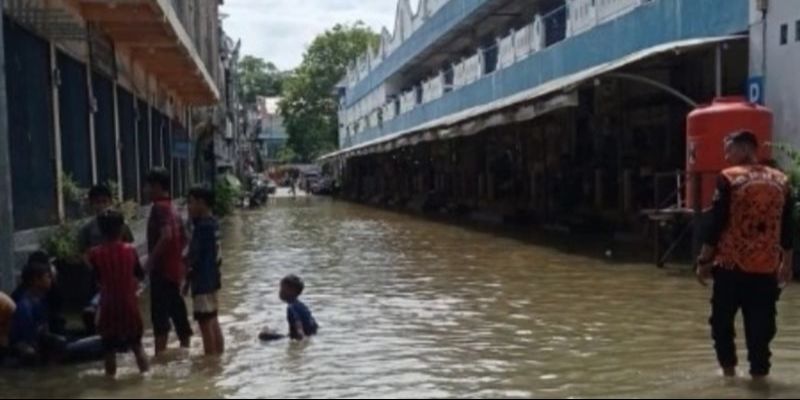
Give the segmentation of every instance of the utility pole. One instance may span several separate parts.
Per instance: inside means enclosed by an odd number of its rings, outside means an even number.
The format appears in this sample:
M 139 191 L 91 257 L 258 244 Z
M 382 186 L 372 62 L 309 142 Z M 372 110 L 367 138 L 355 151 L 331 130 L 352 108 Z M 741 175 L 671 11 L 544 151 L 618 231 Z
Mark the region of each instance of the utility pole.
M 10 136 L 8 121 L 5 70 L 5 54 L 3 34 L 4 30 L 2 17 L 0 20 L 0 290 L 8 291 L 13 287 L 14 249 L 14 241 L 13 236 L 14 232 L 13 209 L 11 179 L 11 166 L 9 146 Z M 0 10 L 4 9 L 5 0 L 0 0 Z

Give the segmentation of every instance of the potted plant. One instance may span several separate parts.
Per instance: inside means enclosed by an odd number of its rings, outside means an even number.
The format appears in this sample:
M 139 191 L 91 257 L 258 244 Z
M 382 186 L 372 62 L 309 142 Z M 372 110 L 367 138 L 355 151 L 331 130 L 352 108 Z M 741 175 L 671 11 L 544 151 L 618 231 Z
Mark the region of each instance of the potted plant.
M 785 162 L 782 165 L 782 170 L 789 177 L 793 198 L 795 202 L 795 212 L 794 216 L 795 226 L 799 228 L 795 232 L 796 235 L 800 235 L 800 150 L 785 144 L 772 144 L 773 148 L 777 149 L 784 157 Z M 800 279 L 800 256 L 795 256 L 794 261 L 794 270 L 796 279 Z M 795 237 L 795 253 L 800 255 L 800 242 Z
M 67 311 L 78 311 L 89 302 L 94 291 L 91 272 L 84 263 L 83 256 L 80 252 L 78 241 L 78 228 L 79 222 L 86 214 L 84 206 L 85 199 L 88 191 L 77 184 L 68 173 L 61 178 L 61 185 L 67 217 L 61 224 L 51 230 L 41 241 L 40 245 L 54 260 L 54 265 L 58 274 L 58 279 L 54 289 Z

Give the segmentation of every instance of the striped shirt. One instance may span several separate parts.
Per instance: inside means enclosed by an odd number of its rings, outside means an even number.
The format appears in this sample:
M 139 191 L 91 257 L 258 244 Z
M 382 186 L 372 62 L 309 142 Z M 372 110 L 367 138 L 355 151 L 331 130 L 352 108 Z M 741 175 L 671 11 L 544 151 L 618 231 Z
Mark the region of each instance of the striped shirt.
M 174 207 L 170 198 L 164 198 L 154 199 L 148 223 L 147 237 L 148 241 L 148 251 L 151 256 L 161 238 L 162 228 L 169 228 L 172 233 L 172 239 L 159 258 L 152 261 L 153 269 L 150 273 L 178 285 L 182 283 L 186 276 L 186 268 L 183 258 L 183 253 L 187 240 L 182 221 Z
M 120 241 L 106 243 L 91 250 L 89 254 L 89 260 L 96 272 L 100 289 L 100 302 L 98 332 L 103 338 L 113 338 L 120 339 L 141 337 L 143 332 L 143 324 L 139 308 L 137 293 L 138 289 L 138 280 L 143 279 L 143 274 L 136 251 L 132 246 Z

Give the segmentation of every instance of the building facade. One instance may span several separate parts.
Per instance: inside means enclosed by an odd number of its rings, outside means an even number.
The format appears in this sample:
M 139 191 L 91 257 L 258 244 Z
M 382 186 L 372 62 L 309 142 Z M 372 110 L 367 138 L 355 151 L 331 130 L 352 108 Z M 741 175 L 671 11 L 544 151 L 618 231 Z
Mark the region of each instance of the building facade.
M 472 216 L 480 219 L 562 225 L 573 228 L 608 227 L 612 230 L 639 231 L 642 210 L 661 207 L 668 201 L 680 203 L 677 172 L 686 166 L 685 117 L 696 106 L 720 96 L 744 96 L 748 73 L 749 0 L 539 0 L 527 2 L 504 0 L 421 0 L 414 10 L 409 0 L 399 0 L 394 31 L 384 30 L 379 48 L 371 50 L 355 61 L 340 85 L 340 150 L 321 159 L 340 178 L 345 196 L 364 202 Z
M 0 177 L 11 184 L 0 195 L 4 210 L 8 210 L 0 235 L 2 286 L 10 286 L 14 257 L 4 257 L 32 242 L 49 227 L 80 216 L 80 199 L 70 198 L 74 187 L 86 188 L 97 183 L 113 183 L 121 200 L 145 203 L 141 189 L 145 174 L 155 166 L 171 170 L 174 195 L 181 196 L 197 178 L 193 161 L 199 131 L 219 123 L 211 118 L 219 107 L 224 92 L 225 68 L 220 57 L 220 1 L 158 0 L 136 0 L 121 2 L 101 2 L 90 0 L 5 0 L 3 6 L 4 18 L 3 34 L 6 95 L 11 100 L 0 111 L 7 119 L 7 125 L 0 128 L 0 140 L 7 149 L 8 160 L 0 154 Z M 210 110 L 201 117 L 198 112 Z
M 283 118 L 280 112 L 279 104 L 282 99 L 278 97 L 259 97 L 257 100 L 257 108 L 254 115 L 254 125 L 256 128 L 256 136 L 258 144 L 259 158 L 261 161 L 261 169 L 266 169 L 269 165 L 273 165 L 280 162 L 279 157 L 280 153 L 285 149 L 289 138 L 285 127 Z
M 774 134 L 776 142 L 787 144 L 800 148 L 800 81 L 797 77 L 797 71 L 800 64 L 800 2 L 789 0 L 773 0 L 765 1 L 753 0 L 751 11 L 751 58 L 750 63 L 751 77 L 748 89 L 748 94 L 752 100 L 766 105 L 774 112 L 775 120 Z

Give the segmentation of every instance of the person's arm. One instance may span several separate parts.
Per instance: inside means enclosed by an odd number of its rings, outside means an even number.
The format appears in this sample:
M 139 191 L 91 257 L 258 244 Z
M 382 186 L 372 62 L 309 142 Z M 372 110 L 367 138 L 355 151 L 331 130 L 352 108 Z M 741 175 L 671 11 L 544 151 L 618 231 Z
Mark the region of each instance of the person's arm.
M 171 212 L 160 207 L 154 207 L 151 212 L 155 214 L 152 215 L 160 229 L 160 235 L 158 241 L 148 256 L 146 268 L 148 271 L 152 271 L 155 264 L 158 260 L 162 258 L 168 247 L 176 234 L 174 231 L 174 216 L 171 215 Z
M 134 269 L 133 274 L 134 272 L 134 276 L 139 282 L 143 282 L 145 280 L 146 272 L 142 266 L 139 260 L 139 256 L 134 251 L 134 256 L 136 260 L 135 262 Z
M 131 244 L 135 243 L 135 238 L 133 233 L 129 225 L 128 224 L 124 224 L 122 237 L 124 242 L 127 243 Z
M 724 176 L 720 176 L 717 183 L 717 187 L 710 213 L 710 220 L 704 235 L 703 247 L 697 261 L 697 274 L 698 280 L 703 286 L 707 286 L 707 282 L 711 277 L 711 271 L 713 260 L 716 254 L 718 245 L 724 231 L 728 225 L 730 217 L 731 195 L 731 189 L 730 182 Z
M 306 336 L 302 322 L 298 321 L 296 322 L 295 323 L 295 331 L 296 335 L 293 339 L 300 341 L 301 341 L 305 340 Z
M 795 199 L 791 192 L 788 190 L 783 211 L 782 220 L 781 245 L 783 252 L 782 264 L 779 270 L 779 280 L 782 285 L 786 285 L 792 281 L 794 264 L 793 260 L 794 252 L 794 247 L 796 227 L 795 214 L 796 210 Z
M 90 239 L 90 223 L 81 227 L 79 231 L 77 240 L 78 242 L 78 249 L 83 259 L 84 263 L 88 265 L 90 262 L 89 258 L 90 244 L 89 245 Z

